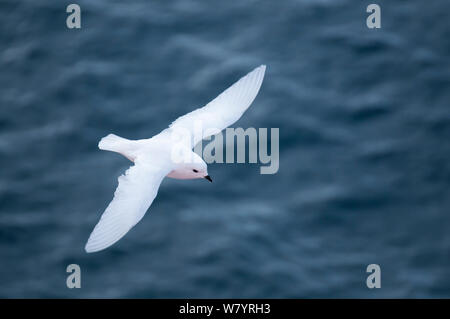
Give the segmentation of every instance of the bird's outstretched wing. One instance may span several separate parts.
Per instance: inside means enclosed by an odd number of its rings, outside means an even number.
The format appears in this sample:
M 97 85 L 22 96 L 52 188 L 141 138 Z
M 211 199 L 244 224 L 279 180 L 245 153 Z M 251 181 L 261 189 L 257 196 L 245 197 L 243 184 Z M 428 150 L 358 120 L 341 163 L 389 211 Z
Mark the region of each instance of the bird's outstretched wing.
M 171 168 L 163 168 L 146 162 L 143 163 L 137 160 L 134 165 L 127 170 L 125 174 L 120 176 L 118 179 L 119 184 L 115 192 L 113 199 L 102 215 L 99 221 L 91 234 L 85 247 L 86 252 L 90 253 L 102 250 L 112 245 L 120 239 L 135 225 L 140 221 L 155 198 L 160 184 Z
M 255 98 L 259 90 L 263 80 L 266 67 L 261 65 L 235 83 L 212 101 L 206 105 L 180 117 L 169 126 L 170 129 L 180 130 L 191 133 L 191 147 L 193 147 L 201 140 L 205 138 L 218 133 L 238 120 L 251 104 Z M 197 128 L 200 124 L 202 131 L 197 133 Z

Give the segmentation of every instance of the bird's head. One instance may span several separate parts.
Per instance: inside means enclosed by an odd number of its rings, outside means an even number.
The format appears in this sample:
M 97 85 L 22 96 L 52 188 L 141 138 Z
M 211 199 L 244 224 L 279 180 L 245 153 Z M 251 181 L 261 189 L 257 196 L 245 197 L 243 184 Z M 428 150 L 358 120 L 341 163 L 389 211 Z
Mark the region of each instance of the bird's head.
M 194 152 L 192 152 L 192 160 L 186 163 L 182 163 L 178 165 L 177 169 L 177 173 L 181 175 L 177 178 L 186 179 L 198 179 L 203 178 L 212 183 L 212 178 L 208 175 L 207 165 L 205 161 L 199 156 Z
M 208 175 L 207 166 L 206 162 L 198 155 L 194 152 L 193 153 L 194 157 L 194 161 L 193 162 L 188 164 L 187 166 L 191 171 L 191 178 L 193 179 L 204 178 L 208 180 L 209 182 L 213 182 L 210 176 Z

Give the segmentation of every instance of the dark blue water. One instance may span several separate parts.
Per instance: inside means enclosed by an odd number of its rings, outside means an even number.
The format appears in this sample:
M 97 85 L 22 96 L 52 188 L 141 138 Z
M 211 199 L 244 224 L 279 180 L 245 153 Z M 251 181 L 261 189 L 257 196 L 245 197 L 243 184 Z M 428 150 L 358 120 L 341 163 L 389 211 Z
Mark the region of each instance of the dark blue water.
M 366 27 L 366 6 L 374 1 L 329 0 L 249 1 L 117 1 L 77 1 L 82 7 L 82 30 L 67 30 L 65 7 L 71 2 L 0 0 L 0 297 L 303 297 L 450 297 L 450 30 L 448 1 L 377 1 L 382 10 L 382 29 L 372 31 Z M 146 138 L 158 133 L 177 117 L 206 103 L 241 76 L 260 64 L 267 64 L 266 77 L 258 97 L 235 127 L 278 127 L 280 131 L 280 169 L 276 175 L 260 175 L 258 164 L 211 164 L 209 171 L 215 182 L 163 180 L 158 197 L 143 220 L 117 244 L 103 252 L 87 255 L 83 249 L 87 238 L 114 193 L 118 177 L 130 164 L 117 154 L 97 150 L 98 139 L 111 132 L 129 138 Z M 81 265 L 82 289 L 66 289 L 66 265 L 73 263 Z M 381 265 L 382 289 L 369 290 L 366 286 L 366 266 L 373 263 Z

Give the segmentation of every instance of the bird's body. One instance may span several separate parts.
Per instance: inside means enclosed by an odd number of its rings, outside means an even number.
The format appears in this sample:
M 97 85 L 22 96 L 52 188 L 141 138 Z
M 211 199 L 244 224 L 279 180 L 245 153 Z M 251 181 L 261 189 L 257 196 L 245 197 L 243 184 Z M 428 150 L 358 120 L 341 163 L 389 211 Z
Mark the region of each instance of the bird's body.
M 85 248 L 86 252 L 94 252 L 105 249 L 119 240 L 142 218 L 156 196 L 160 184 L 165 177 L 180 179 L 192 179 L 205 178 L 212 181 L 208 174 L 206 163 L 191 149 L 203 138 L 216 134 L 238 120 L 253 101 L 257 94 L 262 83 L 265 71 L 265 66 L 260 66 L 242 78 L 212 101 L 202 108 L 197 109 L 177 119 L 166 129 L 149 139 L 131 140 L 111 134 L 101 139 L 98 145 L 100 149 L 120 153 L 134 163 L 119 179 L 119 184 L 114 194 L 114 198 L 105 211 L 90 236 Z M 201 125 L 203 131 L 197 132 L 197 124 Z

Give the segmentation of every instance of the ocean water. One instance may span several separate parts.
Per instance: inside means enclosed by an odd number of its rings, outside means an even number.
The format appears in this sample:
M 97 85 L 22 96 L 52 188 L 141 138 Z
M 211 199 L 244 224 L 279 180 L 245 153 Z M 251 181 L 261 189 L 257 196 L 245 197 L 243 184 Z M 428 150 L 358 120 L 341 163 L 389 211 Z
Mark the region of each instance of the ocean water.
M 382 29 L 366 28 L 366 6 L 374 1 L 327 0 L 245 1 L 77 1 L 82 11 L 82 29 L 70 30 L 65 26 L 67 2 L 0 0 L 0 298 L 161 298 L 165 297 L 346 298 L 450 297 L 450 26 L 448 1 L 376 1 L 381 7 Z M 254 104 L 233 127 L 280 128 L 280 161 L 277 175 L 260 175 L 259 164 L 210 164 L 209 171 L 215 182 L 164 180 L 156 199 L 144 219 L 117 244 L 101 253 L 86 254 L 83 249 L 89 234 L 112 197 L 118 178 L 130 164 L 124 157 L 97 149 L 98 139 L 110 133 L 134 139 L 150 137 L 165 128 L 175 118 L 207 103 L 233 82 L 260 64 L 267 64 L 266 78 Z M 73 263 L 81 266 L 81 289 L 66 288 L 66 266 Z M 366 266 L 375 263 L 381 266 L 381 289 L 366 288 Z

